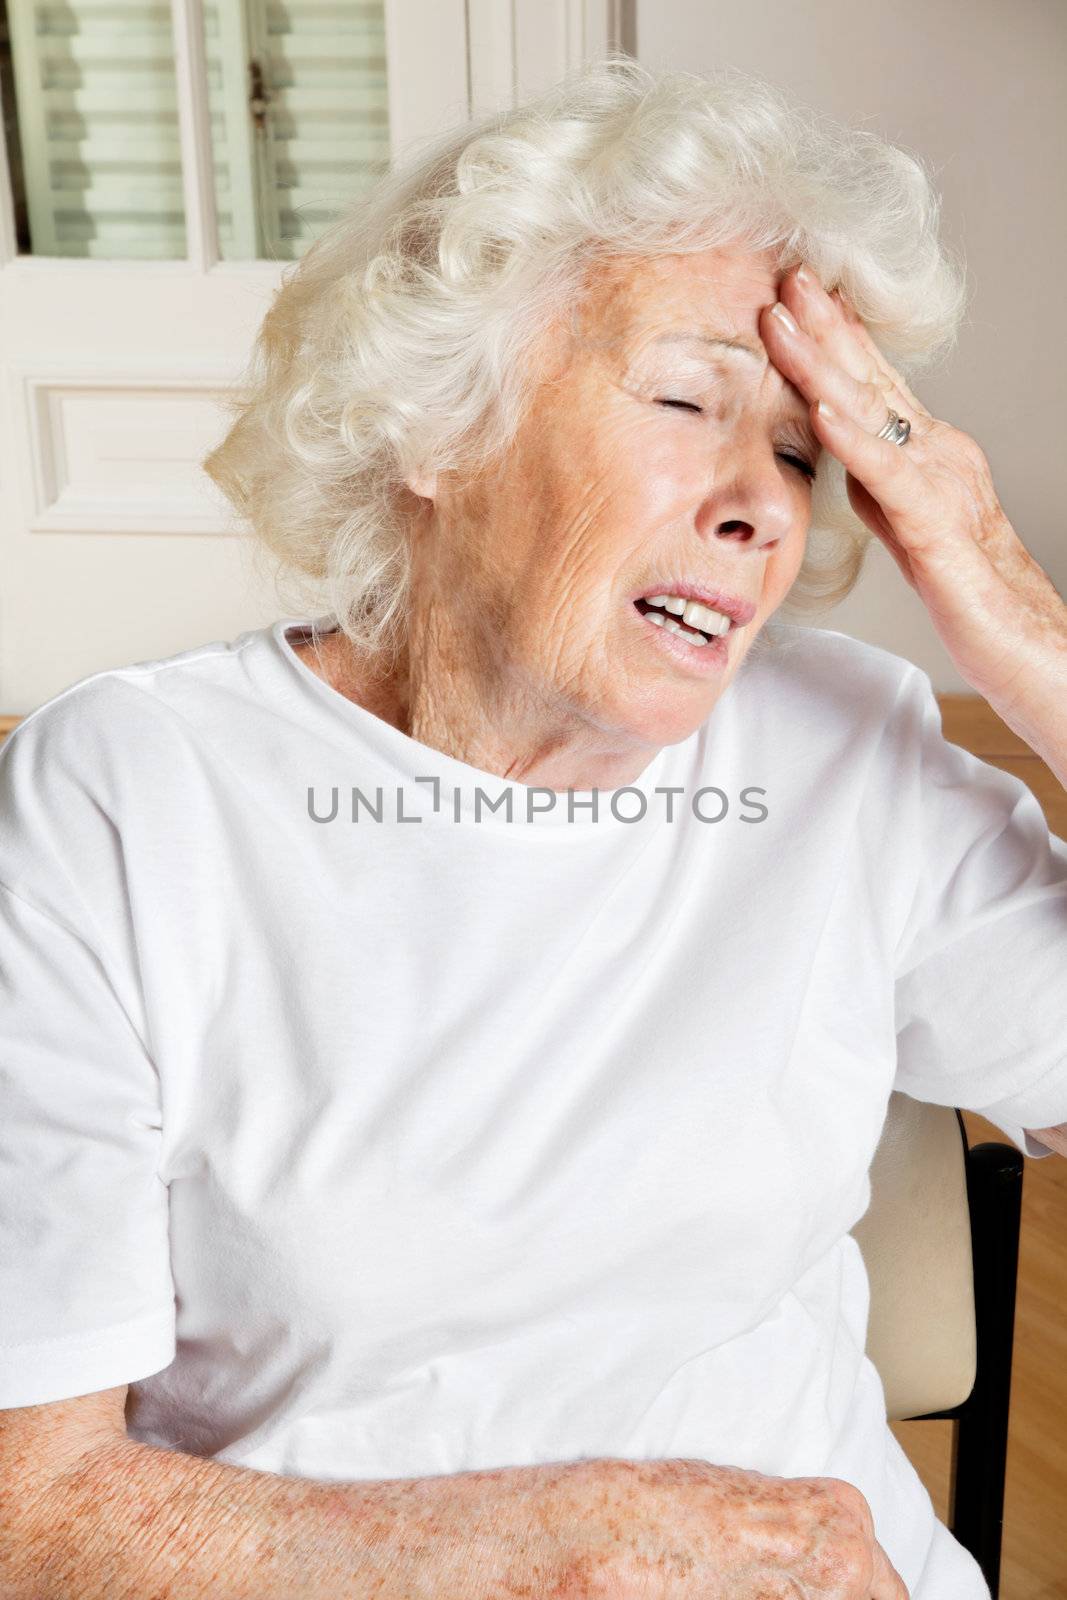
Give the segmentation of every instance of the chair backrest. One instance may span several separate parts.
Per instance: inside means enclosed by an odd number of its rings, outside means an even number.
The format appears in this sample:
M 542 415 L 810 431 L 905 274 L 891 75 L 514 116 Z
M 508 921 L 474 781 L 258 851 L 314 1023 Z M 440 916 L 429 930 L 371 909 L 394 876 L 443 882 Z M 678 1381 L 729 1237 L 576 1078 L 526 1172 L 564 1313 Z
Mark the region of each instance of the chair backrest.
M 882 1379 L 889 1420 L 902 1420 L 952 1408 L 967 1399 L 975 1383 L 977 1355 L 975 1309 L 964 1135 L 954 1109 L 921 1103 L 897 1091 L 890 1096 L 886 1121 L 870 1170 L 871 1204 L 852 1232 L 864 1258 L 870 1283 L 870 1307 L 866 1352 Z

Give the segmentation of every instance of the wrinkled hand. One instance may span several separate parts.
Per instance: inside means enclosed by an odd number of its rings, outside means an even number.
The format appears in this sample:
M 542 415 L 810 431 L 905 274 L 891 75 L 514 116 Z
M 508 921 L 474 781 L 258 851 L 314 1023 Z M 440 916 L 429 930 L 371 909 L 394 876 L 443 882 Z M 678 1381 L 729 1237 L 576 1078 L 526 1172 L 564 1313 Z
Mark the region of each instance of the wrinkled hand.
M 986 455 L 972 437 L 930 414 L 888 362 L 838 289 L 829 294 L 803 263 L 783 276 L 778 295 L 798 326 L 794 333 L 769 306 L 760 313 L 760 335 L 776 368 L 809 400 L 813 426 L 822 445 L 847 468 L 847 491 L 852 508 L 890 552 L 904 576 L 921 597 L 950 656 L 964 679 L 1010 721 L 1012 708 L 1040 698 L 1043 678 L 1062 683 L 1067 653 L 1067 608 L 1046 573 L 1027 551 L 999 504 Z M 903 446 L 875 437 L 887 421 L 889 407 L 911 420 L 911 434 Z M 817 402 L 827 402 L 835 415 L 823 416 Z
M 870 1509 L 864 1495 L 852 1485 L 832 1477 L 783 1478 L 694 1459 L 627 1460 L 610 1458 L 574 1463 L 568 1485 L 575 1534 L 558 1593 L 580 1600 L 652 1600 L 669 1595 L 672 1600 L 795 1600 L 908 1600 L 908 1591 L 875 1537 Z

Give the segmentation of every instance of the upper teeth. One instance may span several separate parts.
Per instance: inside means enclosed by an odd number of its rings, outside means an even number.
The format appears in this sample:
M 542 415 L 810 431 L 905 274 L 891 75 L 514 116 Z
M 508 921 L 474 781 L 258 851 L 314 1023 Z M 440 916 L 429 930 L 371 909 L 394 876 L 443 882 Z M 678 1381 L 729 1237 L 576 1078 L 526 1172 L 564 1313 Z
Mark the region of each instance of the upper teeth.
M 663 594 L 647 597 L 647 605 L 660 608 L 676 616 L 680 616 L 685 623 L 713 635 L 724 634 L 731 626 L 731 619 L 726 614 L 695 601 L 676 596 Z

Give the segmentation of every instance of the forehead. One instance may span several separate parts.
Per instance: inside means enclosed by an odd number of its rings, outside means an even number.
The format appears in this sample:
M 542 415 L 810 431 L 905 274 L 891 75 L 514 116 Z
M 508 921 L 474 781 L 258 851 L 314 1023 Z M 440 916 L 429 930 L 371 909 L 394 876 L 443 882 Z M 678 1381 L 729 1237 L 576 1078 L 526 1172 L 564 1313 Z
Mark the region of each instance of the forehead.
M 658 346 L 665 334 L 702 329 L 709 334 L 731 334 L 759 348 L 758 321 L 760 309 L 775 302 L 781 274 L 775 253 L 723 248 L 715 250 L 648 260 L 616 261 L 598 264 L 589 282 L 587 296 L 575 313 L 580 342 L 634 352 L 648 346 Z

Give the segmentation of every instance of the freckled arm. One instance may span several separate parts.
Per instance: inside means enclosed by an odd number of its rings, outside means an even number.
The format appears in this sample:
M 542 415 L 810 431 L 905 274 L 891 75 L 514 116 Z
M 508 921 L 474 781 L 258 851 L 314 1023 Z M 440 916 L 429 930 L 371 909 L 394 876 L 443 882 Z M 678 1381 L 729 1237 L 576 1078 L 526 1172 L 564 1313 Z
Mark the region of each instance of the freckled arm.
M 336 1482 L 284 1477 L 123 1439 L 88 1452 L 28 1504 L 25 1475 L 0 1487 L 0 1591 L 6 1600 L 238 1600 L 471 1600 L 514 1600 L 553 1593 L 567 1556 L 563 1542 L 579 1521 L 569 1489 L 571 1462 L 406 1479 Z

